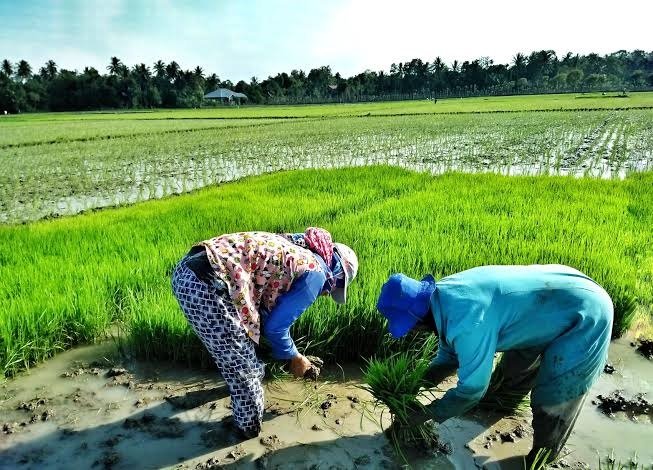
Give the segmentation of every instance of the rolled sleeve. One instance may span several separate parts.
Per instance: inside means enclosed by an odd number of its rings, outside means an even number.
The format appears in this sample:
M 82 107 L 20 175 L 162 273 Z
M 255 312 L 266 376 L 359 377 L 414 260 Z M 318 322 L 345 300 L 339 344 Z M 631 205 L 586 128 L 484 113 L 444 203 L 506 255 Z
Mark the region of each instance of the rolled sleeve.
M 326 280 L 325 273 L 318 271 L 307 271 L 294 282 L 289 291 L 277 298 L 276 304 L 265 320 L 263 327 L 263 335 L 270 344 L 273 357 L 279 360 L 286 360 L 294 357 L 299 353 L 290 335 L 290 328 L 297 319 L 319 296 Z
M 453 349 L 448 345 L 444 341 L 440 340 L 438 346 L 438 350 L 435 358 L 431 362 L 426 374 L 426 378 L 432 385 L 436 386 L 443 380 L 450 375 L 453 374 L 458 367 L 458 359 Z
M 493 369 L 494 354 L 496 350 L 496 334 L 486 334 L 480 337 L 472 334 L 467 334 L 455 339 L 453 343 L 459 363 L 458 374 L 458 383 L 456 387 L 446 392 L 442 398 L 428 407 L 430 411 L 436 421 L 441 422 L 451 417 L 462 415 L 478 403 L 487 390 Z

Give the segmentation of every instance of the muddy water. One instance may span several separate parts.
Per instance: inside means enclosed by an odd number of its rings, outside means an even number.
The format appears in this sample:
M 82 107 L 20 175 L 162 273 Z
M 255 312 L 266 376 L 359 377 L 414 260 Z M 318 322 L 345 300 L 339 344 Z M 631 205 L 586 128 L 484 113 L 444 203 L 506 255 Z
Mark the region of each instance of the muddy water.
M 530 448 L 530 416 L 504 417 L 480 411 L 443 423 L 438 429 L 440 440 L 451 448 L 451 455 L 422 456 L 403 449 L 403 457 L 398 456 L 381 431 L 381 423 L 387 426 L 389 417 L 371 405 L 369 395 L 360 388 L 358 366 L 336 368 L 318 382 L 284 380 L 266 381 L 266 408 L 263 430 L 259 438 L 238 442 L 229 429 L 230 403 L 224 384 L 216 373 L 199 371 L 160 363 L 123 362 L 113 353 L 114 347 L 108 344 L 69 351 L 17 378 L 0 384 L 0 468 L 116 468 L 172 468 L 176 469 L 237 468 L 268 469 L 281 468 L 398 468 L 407 461 L 415 468 L 520 468 L 521 459 Z M 641 463 L 653 462 L 653 424 L 643 419 L 636 423 L 623 416 L 605 417 L 588 400 L 569 443 L 568 463 L 585 462 L 597 467 L 597 452 L 605 455 L 614 447 L 616 457 L 625 460 L 636 452 Z M 653 374 L 653 363 L 636 354 L 626 341 L 619 341 L 611 347 L 611 361 L 617 371 L 611 375 L 604 374 L 592 392 L 592 396 L 622 388 L 628 393 L 649 390 Z M 455 385 L 451 378 L 443 388 Z

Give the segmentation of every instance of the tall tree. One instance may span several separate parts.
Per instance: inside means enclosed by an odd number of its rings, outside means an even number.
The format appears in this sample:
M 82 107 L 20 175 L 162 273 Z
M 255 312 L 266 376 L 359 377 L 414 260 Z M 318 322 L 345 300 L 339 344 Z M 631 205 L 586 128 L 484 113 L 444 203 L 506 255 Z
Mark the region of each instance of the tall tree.
M 11 62 L 7 59 L 2 60 L 2 65 L 1 67 L 2 71 L 6 76 L 10 78 L 13 74 L 13 66 Z
M 21 60 L 18 64 L 16 74 L 19 79 L 24 83 L 26 81 L 31 77 L 32 73 L 32 69 L 29 63 L 25 60 Z
M 165 63 L 161 60 L 158 60 L 153 66 L 157 78 L 161 78 L 165 77 L 166 71 L 166 67 Z
M 45 65 L 45 69 L 47 73 L 48 78 L 53 80 L 56 76 L 58 71 L 57 64 L 52 60 L 48 60 Z
M 214 73 L 210 75 L 206 78 L 205 85 L 205 90 L 209 92 L 214 90 L 219 87 L 220 81 L 219 77 Z
M 174 82 L 179 77 L 180 71 L 181 70 L 179 64 L 175 61 L 171 61 L 166 67 L 166 74 L 170 82 Z
M 119 75 L 123 66 L 123 65 L 120 59 L 114 56 L 112 57 L 111 57 L 109 66 L 107 66 L 107 69 L 111 75 Z

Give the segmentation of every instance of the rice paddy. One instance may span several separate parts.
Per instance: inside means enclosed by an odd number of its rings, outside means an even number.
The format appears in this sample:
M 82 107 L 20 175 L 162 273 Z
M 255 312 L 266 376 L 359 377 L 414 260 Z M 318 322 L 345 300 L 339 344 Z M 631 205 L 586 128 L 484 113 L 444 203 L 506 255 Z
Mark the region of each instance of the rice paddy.
M 327 168 L 385 164 L 437 174 L 448 171 L 491 172 L 512 175 L 567 175 L 624 178 L 628 173 L 653 169 L 653 110 L 644 108 L 653 94 L 641 94 L 628 98 L 529 97 L 496 98 L 492 100 L 445 100 L 436 104 L 428 102 L 299 107 L 261 107 L 152 113 L 35 115 L 0 120 L 0 222 L 19 223 L 163 197 L 252 175 L 292 169 Z M 633 108 L 578 110 L 573 105 L 590 100 L 613 106 L 627 104 Z M 424 114 L 424 110 L 439 107 L 462 110 L 457 114 Z M 550 112 L 521 111 L 506 113 L 491 112 L 505 109 L 508 102 L 516 109 L 554 109 Z M 569 109 L 556 112 L 563 105 Z
M 65 348 L 99 339 L 111 328 L 119 329 L 124 346 L 140 357 L 179 360 L 191 363 L 208 362 L 205 351 L 188 326 L 170 290 L 169 277 L 174 265 L 192 243 L 218 234 L 244 230 L 301 231 L 311 224 L 328 228 L 336 240 L 354 246 L 362 263 L 346 308 L 321 298 L 295 325 L 293 334 L 302 350 L 333 360 L 353 360 L 398 348 L 388 341 L 381 316 L 375 311 L 376 297 L 388 274 L 399 270 L 416 277 L 429 272 L 438 277 L 481 264 L 565 263 L 582 270 L 607 287 L 616 305 L 615 336 L 627 329 L 635 314 L 647 318 L 653 311 L 653 172 L 653 110 L 647 109 L 652 93 L 624 98 L 525 97 L 405 103 L 171 111 L 149 113 L 32 115 L 0 120 L 0 248 L 0 370 L 8 376 Z M 126 207 L 51 220 L 38 220 L 102 207 L 130 204 Z M 590 110 L 573 109 L 576 103 L 594 100 Z M 442 106 L 441 111 L 425 115 L 424 109 Z

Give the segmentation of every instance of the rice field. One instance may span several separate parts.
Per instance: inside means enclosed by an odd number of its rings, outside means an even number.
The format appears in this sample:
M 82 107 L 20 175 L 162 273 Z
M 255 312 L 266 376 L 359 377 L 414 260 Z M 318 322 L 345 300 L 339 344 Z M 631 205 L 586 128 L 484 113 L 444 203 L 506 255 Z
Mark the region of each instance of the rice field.
M 557 262 L 577 267 L 603 283 L 616 302 L 618 330 L 627 326 L 631 302 L 650 314 L 653 301 L 652 277 L 653 173 L 637 174 L 622 181 L 583 178 L 450 174 L 435 176 L 388 167 L 329 170 L 309 170 L 255 177 L 173 198 L 72 217 L 0 228 L 0 367 L 9 374 L 67 347 L 101 337 L 113 322 L 121 326 L 126 343 L 138 356 L 180 360 L 195 364 L 206 359 L 200 343 L 191 332 L 171 293 L 169 277 L 174 265 L 194 241 L 239 230 L 298 231 L 312 224 L 331 230 L 335 239 L 353 246 L 360 257 L 361 269 L 346 307 L 337 308 L 329 299 L 320 299 L 295 325 L 294 336 L 305 351 L 332 359 L 349 360 L 371 355 L 388 345 L 383 323 L 374 306 L 380 287 L 390 272 L 401 271 L 416 277 L 429 272 L 438 277 L 480 264 Z
M 565 263 L 584 271 L 604 285 L 616 303 L 615 336 L 628 327 L 635 311 L 647 318 L 653 311 L 653 110 L 643 109 L 651 94 L 642 94 L 635 109 L 527 111 L 528 98 L 518 97 L 512 103 L 519 112 L 495 113 L 484 100 L 464 101 L 462 113 L 419 114 L 425 103 L 381 103 L 365 105 L 226 109 L 150 113 L 33 115 L 0 120 L 0 247 L 0 368 L 6 376 L 74 345 L 103 338 L 109 329 L 118 327 L 125 346 L 141 357 L 207 362 L 203 348 L 186 323 L 170 291 L 169 277 L 174 265 L 193 242 L 222 233 L 245 230 L 300 231 L 313 224 L 329 229 L 336 240 L 352 245 L 362 263 L 347 306 L 338 308 L 329 299 L 320 299 L 294 326 L 294 336 L 305 352 L 340 360 L 359 359 L 390 347 L 381 317 L 374 308 L 380 287 L 390 272 L 402 271 L 416 277 L 429 272 L 439 277 L 481 264 Z M 412 110 L 401 115 L 367 115 L 385 107 Z M 113 205 L 130 206 L 50 220 L 55 217 Z M 531 97 L 531 109 L 543 109 L 547 97 Z M 290 119 L 269 118 L 284 111 Z M 159 119 L 140 119 L 147 114 L 164 116 Z M 197 117 L 214 112 L 216 120 Z M 223 119 L 229 111 L 235 119 Z
M 436 174 L 448 171 L 491 172 L 512 175 L 567 175 L 621 178 L 634 171 L 645 171 L 653 168 L 653 109 L 616 110 L 448 114 L 385 116 L 356 116 L 284 119 L 241 119 L 240 109 L 233 119 L 141 119 L 139 113 L 119 114 L 114 120 L 69 119 L 65 114 L 59 122 L 43 121 L 41 115 L 19 122 L 0 120 L 0 223 L 19 223 L 168 196 L 253 175 L 291 169 L 330 168 L 385 164 Z

